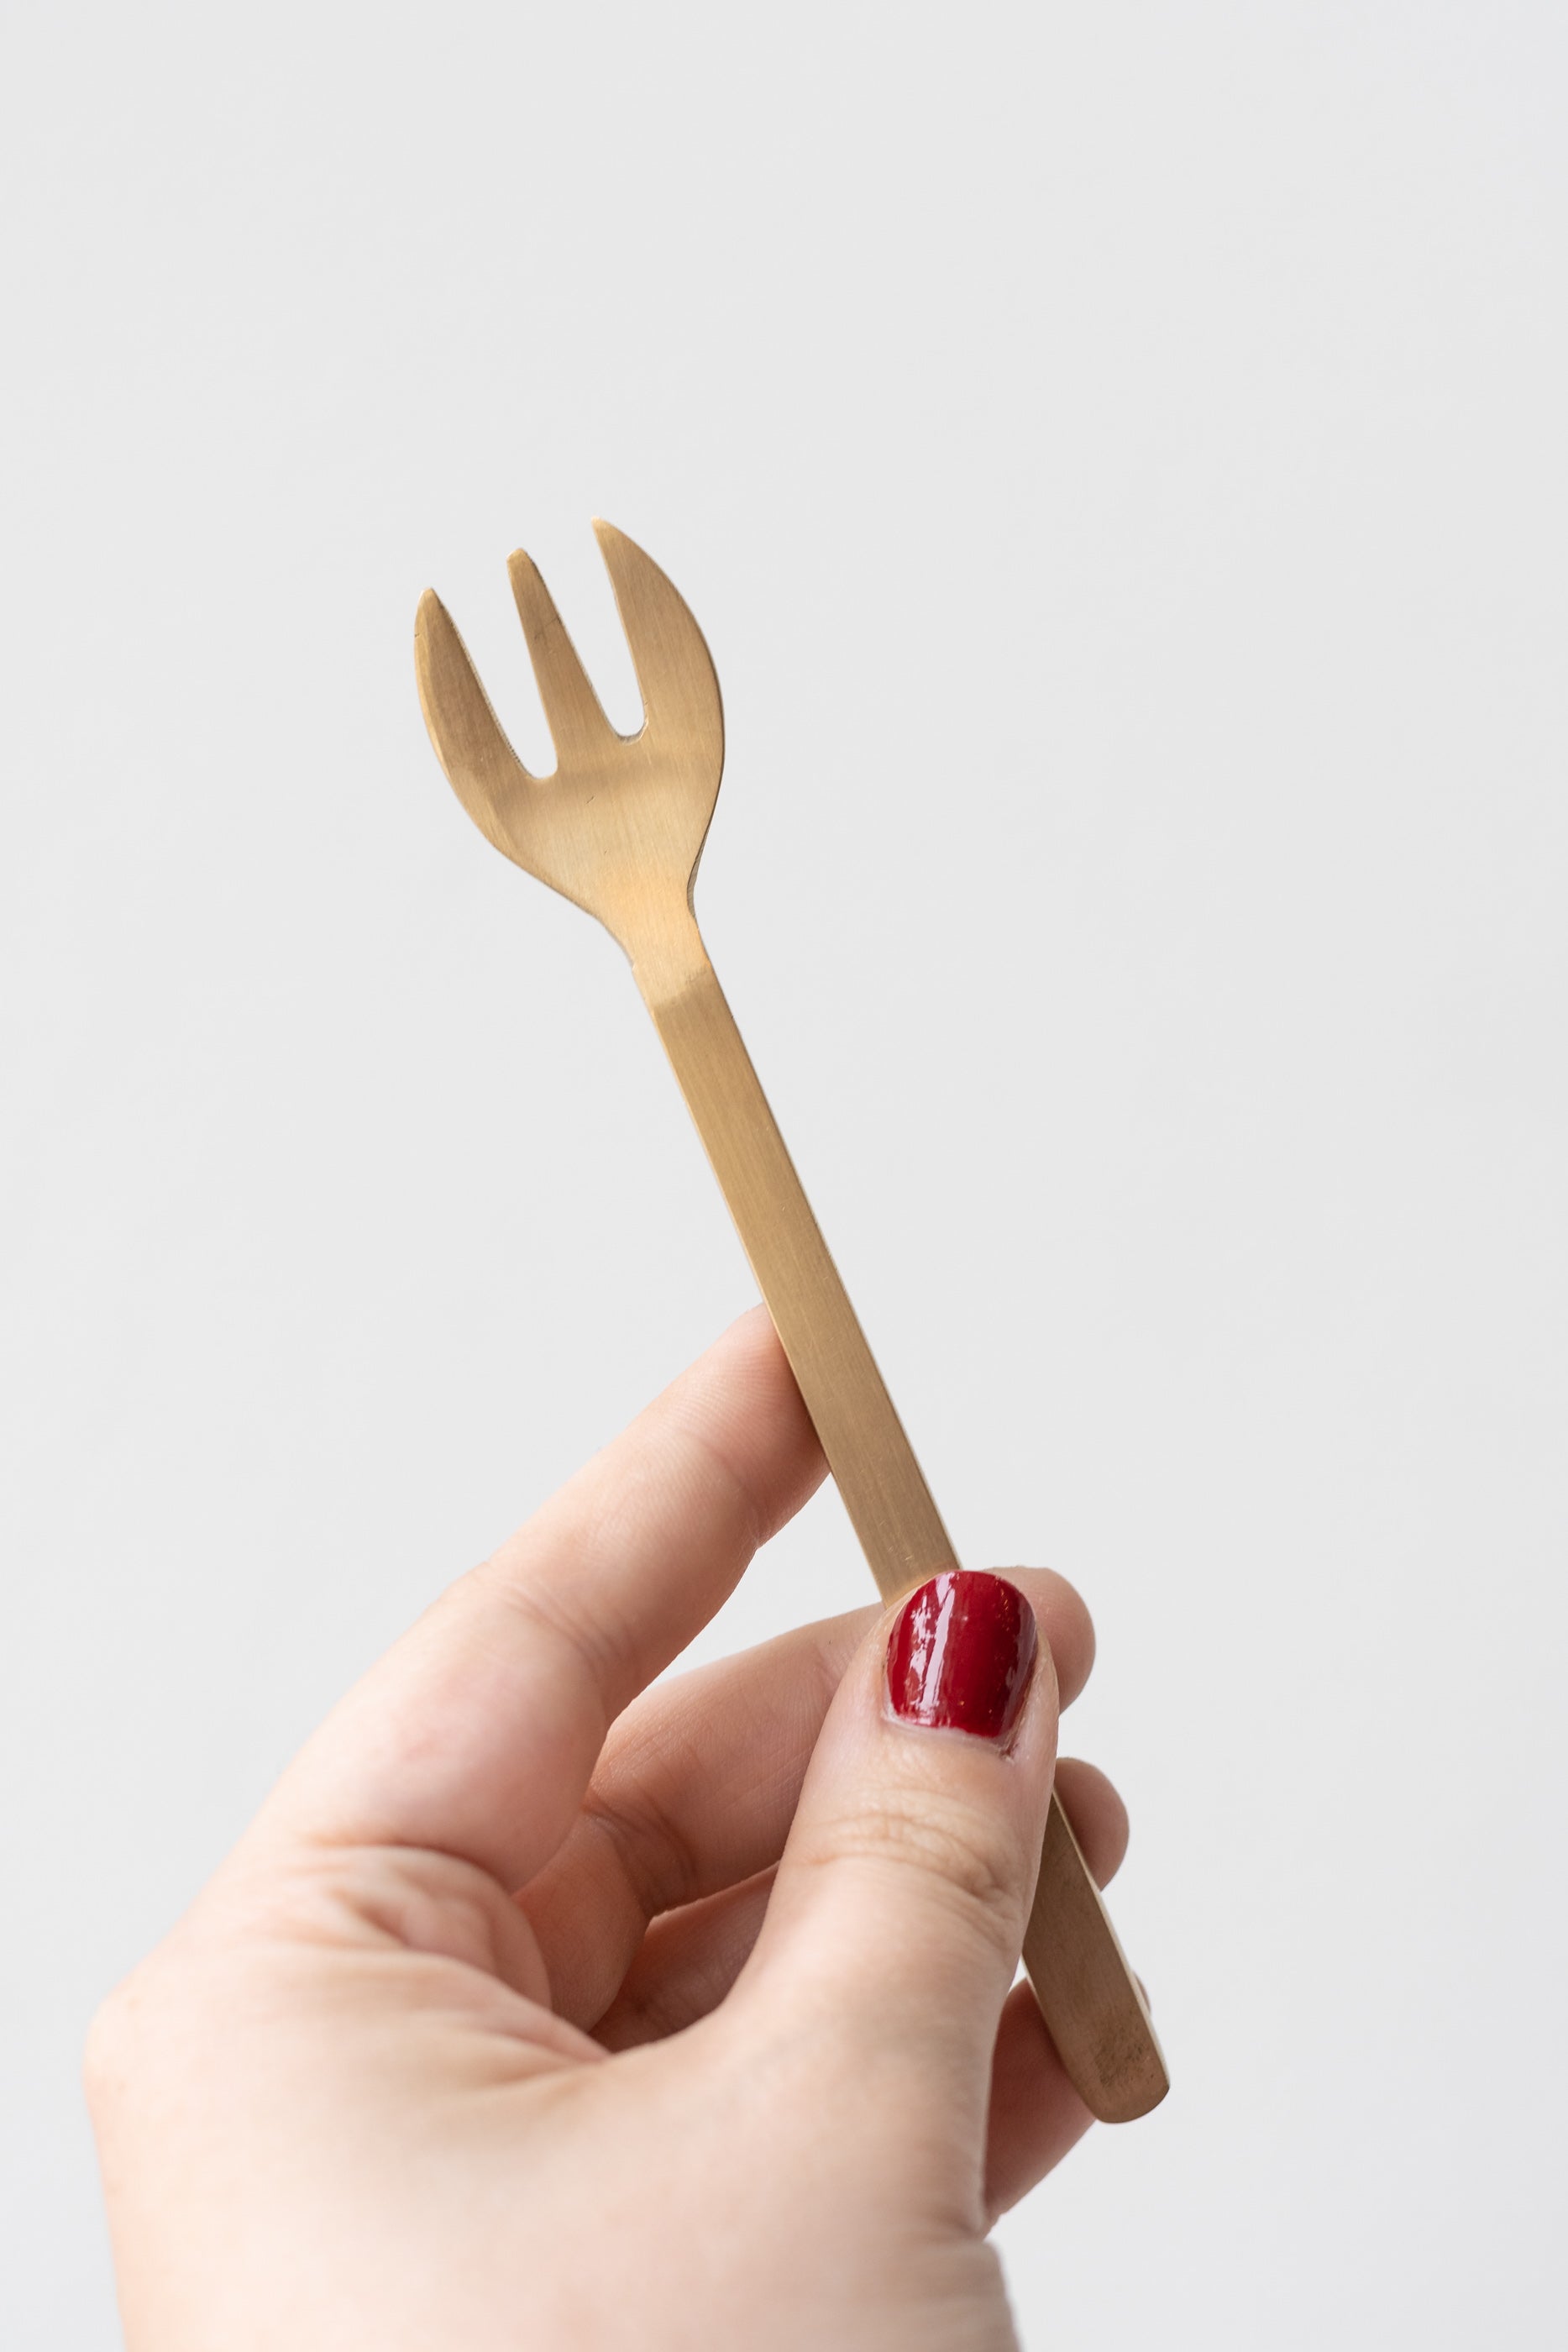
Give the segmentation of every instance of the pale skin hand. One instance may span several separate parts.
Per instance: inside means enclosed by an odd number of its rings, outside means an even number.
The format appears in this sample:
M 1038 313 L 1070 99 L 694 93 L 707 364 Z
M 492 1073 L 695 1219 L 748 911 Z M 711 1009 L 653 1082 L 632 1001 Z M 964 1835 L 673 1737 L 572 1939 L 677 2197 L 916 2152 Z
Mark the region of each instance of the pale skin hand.
M 820 1453 L 766 1317 L 747 1316 L 487 1564 L 457 1583 L 327 1720 L 187 1917 L 104 2007 L 87 2059 L 129 2352 L 505 2352 L 682 2347 L 998 2347 L 1016 2342 L 987 2228 L 1061 2157 L 1088 2125 L 1016 1969 L 1051 1782 L 1058 1710 L 1087 1676 L 1093 1637 L 1077 1594 L 1048 1571 L 1007 1570 L 1037 1612 L 1041 1654 L 1010 1746 L 897 1721 L 884 1698 L 888 1611 L 860 1610 L 649 1690 L 823 1475 Z M 1108 1878 L 1126 1843 L 1120 1800 L 1092 1767 L 1062 1764 L 1057 1781 L 1096 1874 Z

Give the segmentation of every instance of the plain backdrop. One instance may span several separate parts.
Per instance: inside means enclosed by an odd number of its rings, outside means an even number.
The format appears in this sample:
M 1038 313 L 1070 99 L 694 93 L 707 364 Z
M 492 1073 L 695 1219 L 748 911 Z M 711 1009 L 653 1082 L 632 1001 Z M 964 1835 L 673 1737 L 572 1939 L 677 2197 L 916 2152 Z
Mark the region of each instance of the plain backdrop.
M 938 1499 L 970 1564 L 1047 1560 L 1076 1578 L 1097 1615 L 1101 1664 L 1065 1742 L 1111 1770 L 1135 1833 L 1113 1906 L 1151 1988 L 1176 2084 L 1147 2122 L 1099 2135 L 999 2234 L 1026 2345 L 1198 2352 L 1561 2343 L 1568 1090 L 1568 21 L 1552 0 L 37 8 L 12 21 L 1 87 L 5 1423 L 3 2342 L 97 2352 L 118 2340 L 77 2057 L 100 1994 L 172 1922 L 340 1690 L 449 1579 L 486 1551 L 753 1296 L 699 1148 L 615 947 L 576 911 L 514 872 L 461 814 L 426 744 L 414 698 L 411 625 L 436 583 L 520 750 L 549 764 L 503 562 L 525 542 L 543 565 L 615 717 L 636 697 L 589 528 L 608 514 L 668 569 L 711 641 L 727 698 L 729 760 L 697 906 L 723 981 Z M 709 1654 L 850 1603 L 871 1588 L 831 1490 L 758 1561 L 701 1647 Z

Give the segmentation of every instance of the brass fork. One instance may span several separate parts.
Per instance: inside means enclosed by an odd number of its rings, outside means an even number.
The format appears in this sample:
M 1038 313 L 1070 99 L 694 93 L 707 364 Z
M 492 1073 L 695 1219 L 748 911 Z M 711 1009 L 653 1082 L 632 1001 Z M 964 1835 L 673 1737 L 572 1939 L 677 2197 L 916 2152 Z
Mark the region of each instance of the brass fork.
M 594 523 L 639 681 L 645 722 L 626 738 L 611 729 L 535 564 L 520 551 L 509 559 L 510 580 L 559 763 L 545 779 L 526 772 L 502 730 L 449 614 L 433 591 L 423 597 L 416 625 L 416 665 L 423 713 L 436 753 L 463 806 L 497 849 L 600 920 L 625 950 L 720 1184 L 850 1517 L 884 1600 L 957 1563 L 950 1541 L 816 1223 L 709 961 L 692 909 L 694 881 L 721 781 L 725 739 L 719 687 L 704 638 L 678 592 L 646 554 L 610 524 Z M 1155 2106 L 1169 2082 L 1145 2005 L 1060 1803 L 1053 1798 L 1023 1957 L 1045 2021 L 1070 2078 L 1097 2117 L 1128 2121 Z

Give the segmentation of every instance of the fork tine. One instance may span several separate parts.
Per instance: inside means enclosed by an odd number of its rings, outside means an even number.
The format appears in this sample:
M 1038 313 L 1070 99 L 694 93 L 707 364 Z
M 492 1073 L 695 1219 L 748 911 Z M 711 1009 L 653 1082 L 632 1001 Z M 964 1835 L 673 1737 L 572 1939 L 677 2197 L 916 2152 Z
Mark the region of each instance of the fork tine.
M 531 780 L 510 747 L 448 612 L 432 589 L 423 595 L 416 618 L 415 665 L 422 711 L 434 750 L 456 795 L 475 823 L 505 856 L 516 856 L 501 814 L 510 795 Z
M 649 727 L 686 731 L 694 740 L 706 740 L 722 759 L 723 720 L 719 687 L 707 647 L 694 616 L 668 578 L 642 549 L 612 524 L 596 518 L 593 527 L 613 590 L 622 624 L 631 651 Z
M 606 736 L 613 734 L 537 564 L 520 549 L 508 558 L 508 570 L 515 600 L 559 767 L 569 764 L 575 755 L 602 750 Z

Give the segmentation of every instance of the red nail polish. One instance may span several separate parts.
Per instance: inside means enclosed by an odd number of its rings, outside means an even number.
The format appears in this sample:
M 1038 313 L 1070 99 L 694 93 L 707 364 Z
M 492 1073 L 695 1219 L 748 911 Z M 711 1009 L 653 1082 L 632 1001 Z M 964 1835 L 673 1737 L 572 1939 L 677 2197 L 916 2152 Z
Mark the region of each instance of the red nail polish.
M 907 1599 L 894 1624 L 888 1644 L 887 1671 L 890 1703 L 899 1717 L 925 1726 L 956 1728 L 987 1739 L 1002 1739 L 1014 1726 L 1027 1691 L 1038 1648 L 1037 1619 L 1022 1592 L 1003 1579 L 985 1571 L 951 1570 L 931 1579 Z

